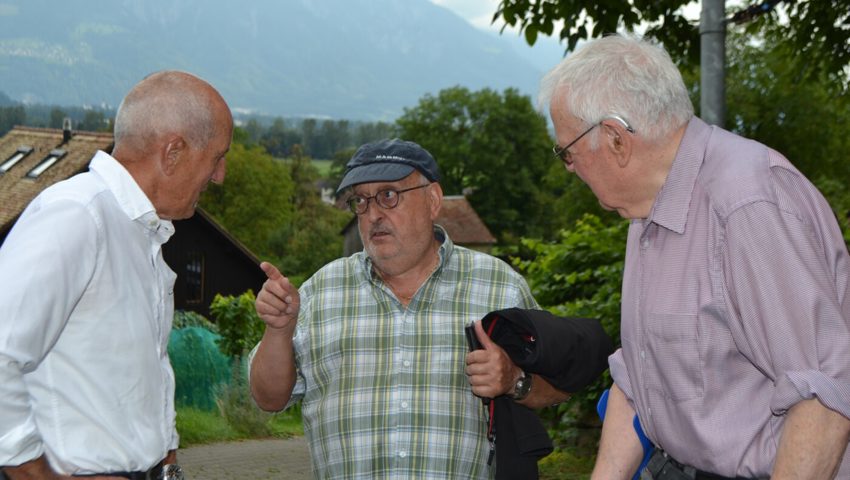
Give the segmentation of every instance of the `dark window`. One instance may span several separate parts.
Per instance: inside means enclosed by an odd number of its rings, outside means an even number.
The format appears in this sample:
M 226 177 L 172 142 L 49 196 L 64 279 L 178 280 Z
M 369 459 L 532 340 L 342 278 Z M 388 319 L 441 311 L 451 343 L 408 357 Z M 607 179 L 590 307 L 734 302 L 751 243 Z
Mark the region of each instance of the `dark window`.
M 185 281 L 186 283 L 186 302 L 192 304 L 198 304 L 203 302 L 204 280 L 204 257 L 202 253 L 198 252 L 188 252 L 187 257 Z
M 65 156 L 66 152 L 61 149 L 56 149 L 51 151 L 49 155 L 42 160 L 39 164 L 34 167 L 27 173 L 27 177 L 32 178 L 37 178 L 45 171 L 60 159 Z
M 4 174 L 18 163 L 30 153 L 33 151 L 33 148 L 28 146 L 22 146 L 17 149 L 17 151 L 0 165 L 0 174 Z

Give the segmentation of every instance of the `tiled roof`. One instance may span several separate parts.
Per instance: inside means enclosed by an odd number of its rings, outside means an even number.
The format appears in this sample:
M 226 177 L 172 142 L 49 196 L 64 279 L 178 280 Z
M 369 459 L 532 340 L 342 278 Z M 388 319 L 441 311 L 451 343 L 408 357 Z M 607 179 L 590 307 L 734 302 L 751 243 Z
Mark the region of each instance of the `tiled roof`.
M 464 196 L 444 196 L 442 204 L 442 208 L 435 223 L 443 226 L 454 243 L 462 245 L 491 245 L 496 243 L 496 239 L 489 230 Z
M 89 162 L 97 150 L 111 151 L 113 144 L 113 137 L 111 133 L 82 132 L 72 132 L 72 138 L 67 142 L 63 142 L 63 131 L 58 129 L 48 129 L 16 126 L 0 139 L 0 165 L 16 153 L 20 147 L 31 147 L 33 151 L 5 173 L 0 173 L 0 234 L 9 230 L 16 219 L 33 198 L 46 188 L 75 174 L 86 170 Z M 65 155 L 36 178 L 27 178 L 27 173 L 49 155 L 53 149 L 65 150 Z

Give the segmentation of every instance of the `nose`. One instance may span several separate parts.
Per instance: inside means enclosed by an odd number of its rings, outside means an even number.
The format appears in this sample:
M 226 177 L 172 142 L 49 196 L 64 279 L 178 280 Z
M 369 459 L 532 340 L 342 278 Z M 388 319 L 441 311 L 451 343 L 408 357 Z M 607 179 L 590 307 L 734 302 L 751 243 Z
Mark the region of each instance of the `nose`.
M 222 184 L 224 181 L 226 173 L 226 160 L 223 156 L 217 163 L 215 168 L 211 177 L 211 182 L 217 184 Z
M 375 197 L 367 199 L 367 210 L 360 216 L 365 217 L 371 222 L 373 222 L 382 217 L 383 217 L 383 211 L 384 209 L 379 206 Z

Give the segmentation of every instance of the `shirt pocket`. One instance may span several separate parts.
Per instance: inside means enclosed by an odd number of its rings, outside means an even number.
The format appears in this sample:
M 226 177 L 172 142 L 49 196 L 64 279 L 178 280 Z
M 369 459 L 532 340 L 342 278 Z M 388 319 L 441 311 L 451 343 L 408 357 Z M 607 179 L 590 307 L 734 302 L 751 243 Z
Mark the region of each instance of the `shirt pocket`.
M 647 387 L 674 401 L 683 401 L 702 397 L 704 392 L 703 369 L 701 354 L 698 315 L 655 313 L 650 313 L 646 341 L 646 366 L 645 371 Z

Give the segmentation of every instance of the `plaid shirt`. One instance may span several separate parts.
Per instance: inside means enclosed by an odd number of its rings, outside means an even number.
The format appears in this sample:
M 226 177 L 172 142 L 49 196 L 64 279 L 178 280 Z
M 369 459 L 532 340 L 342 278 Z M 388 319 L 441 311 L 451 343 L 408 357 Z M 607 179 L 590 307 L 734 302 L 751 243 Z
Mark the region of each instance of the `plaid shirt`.
M 371 261 L 364 252 L 334 261 L 315 274 L 300 290 L 302 301 L 294 342 L 299 376 L 291 402 L 301 399 L 305 432 L 309 441 L 315 478 L 374 479 L 407 478 L 426 479 L 489 479 L 492 475 L 487 463 L 489 447 L 486 437 L 485 413 L 481 400 L 473 395 L 464 371 L 467 348 L 463 327 L 493 310 L 512 307 L 539 308 L 523 278 L 503 262 L 491 256 L 454 245 L 439 225 L 434 235 L 442 241 L 439 266 L 405 308 L 373 271 Z

